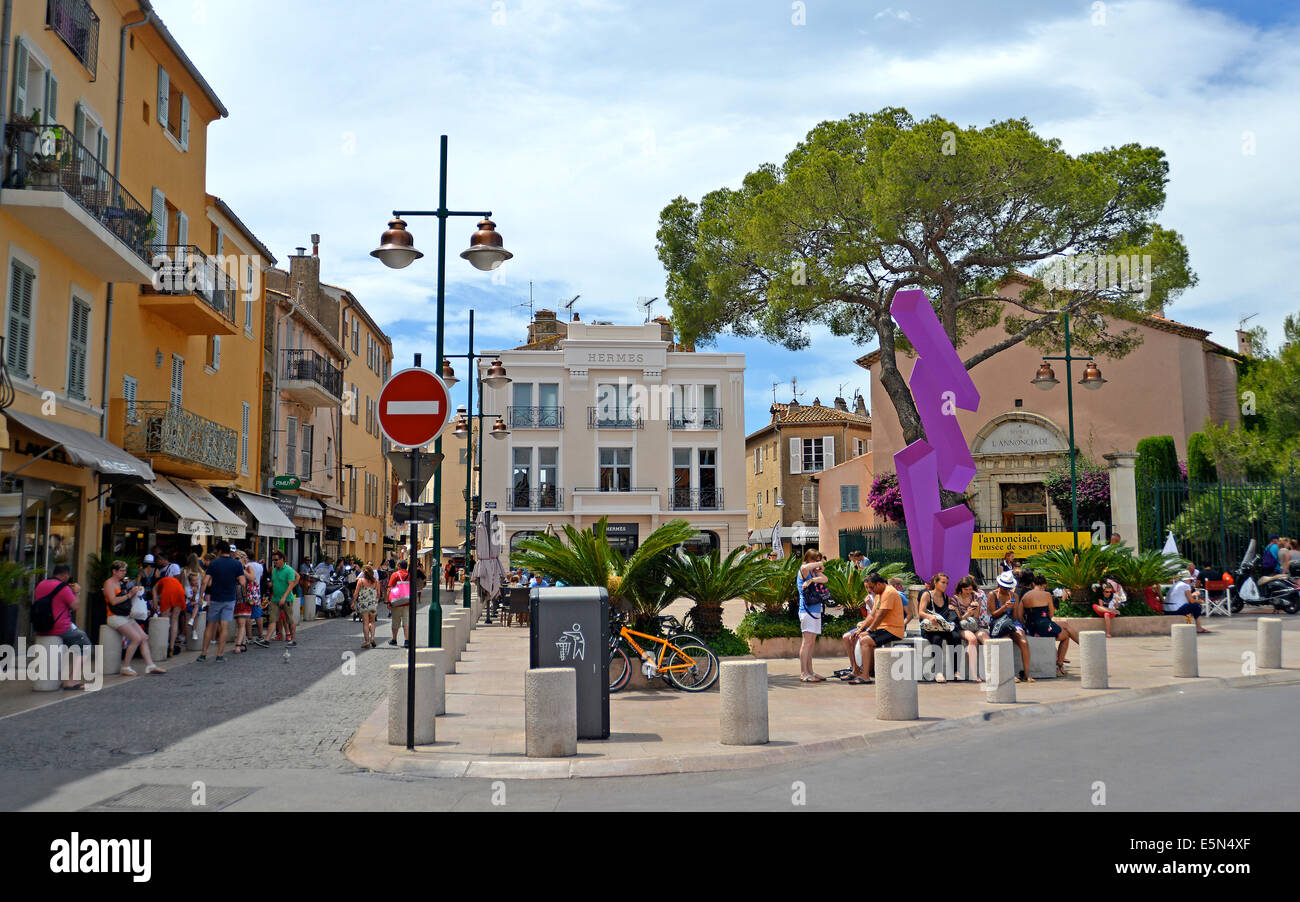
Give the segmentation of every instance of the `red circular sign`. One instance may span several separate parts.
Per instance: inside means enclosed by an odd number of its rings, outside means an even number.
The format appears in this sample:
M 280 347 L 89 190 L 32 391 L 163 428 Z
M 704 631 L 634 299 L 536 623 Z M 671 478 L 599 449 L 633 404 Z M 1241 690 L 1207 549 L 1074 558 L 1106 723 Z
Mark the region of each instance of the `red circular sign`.
M 450 414 L 449 390 L 443 381 L 432 372 L 417 367 L 393 374 L 380 392 L 378 417 L 381 430 L 395 445 L 405 447 L 418 447 L 433 441 L 440 435 L 448 422 Z

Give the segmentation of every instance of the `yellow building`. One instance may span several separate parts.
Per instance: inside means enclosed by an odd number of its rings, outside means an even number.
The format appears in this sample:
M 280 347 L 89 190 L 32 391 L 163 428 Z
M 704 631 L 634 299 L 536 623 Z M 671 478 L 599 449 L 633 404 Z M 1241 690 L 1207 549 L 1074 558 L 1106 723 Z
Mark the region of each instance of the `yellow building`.
M 322 289 L 339 298 L 341 313 L 341 338 L 345 353 L 342 439 L 340 449 L 342 468 L 341 501 L 347 512 L 343 520 L 342 553 L 378 565 L 384 557 L 384 541 L 390 516 L 389 465 L 384 453 L 392 446 L 383 436 L 378 423 L 378 398 L 383 385 L 391 373 L 393 343 L 347 289 L 326 285 Z

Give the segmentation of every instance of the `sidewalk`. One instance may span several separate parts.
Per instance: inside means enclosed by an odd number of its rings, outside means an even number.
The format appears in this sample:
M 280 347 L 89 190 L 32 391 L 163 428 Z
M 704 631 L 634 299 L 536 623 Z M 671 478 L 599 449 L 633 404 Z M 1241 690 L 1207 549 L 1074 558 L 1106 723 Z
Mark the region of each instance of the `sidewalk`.
M 455 673 L 446 675 L 446 715 L 437 719 L 437 741 L 412 751 L 387 744 L 387 701 L 378 706 L 344 749 L 349 760 L 363 768 L 391 774 L 499 779 L 645 775 L 719 770 L 783 763 L 814 753 L 860 750 L 912 737 L 921 731 L 970 726 L 1011 717 L 1040 715 L 1217 685 L 1248 686 L 1300 681 L 1300 618 L 1283 618 L 1283 663 L 1290 667 L 1243 677 L 1242 652 L 1254 650 L 1256 615 L 1212 620 L 1213 634 L 1199 636 L 1199 679 L 1173 679 L 1171 642 L 1168 637 L 1143 637 L 1109 640 L 1110 690 L 1082 690 L 1079 678 L 1079 649 L 1071 644 L 1066 678 L 1017 685 L 1016 705 L 989 705 L 979 683 L 919 684 L 920 720 L 911 722 L 876 721 L 874 685 L 852 686 L 834 680 L 813 684 L 799 683 L 797 659 L 768 660 L 770 742 L 764 746 L 722 746 L 719 742 L 720 693 L 716 690 L 695 694 L 666 691 L 619 692 L 611 696 L 611 738 L 605 741 L 580 741 L 575 759 L 530 759 L 525 756 L 523 676 L 528 666 L 528 628 L 478 625 Z M 815 669 L 826 676 L 847 664 L 845 659 L 817 659 Z

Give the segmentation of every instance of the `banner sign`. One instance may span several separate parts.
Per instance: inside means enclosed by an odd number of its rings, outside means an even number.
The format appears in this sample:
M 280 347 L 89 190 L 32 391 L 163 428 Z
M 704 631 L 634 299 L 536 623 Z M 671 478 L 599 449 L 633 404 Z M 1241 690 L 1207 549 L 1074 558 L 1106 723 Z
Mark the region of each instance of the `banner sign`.
M 1058 547 L 1073 547 L 1074 541 L 1070 532 L 986 532 L 973 535 L 971 558 L 976 559 L 1002 559 L 1009 550 L 1016 558 L 1023 558 Z M 1082 531 L 1077 534 L 1079 548 L 1091 546 L 1091 533 Z

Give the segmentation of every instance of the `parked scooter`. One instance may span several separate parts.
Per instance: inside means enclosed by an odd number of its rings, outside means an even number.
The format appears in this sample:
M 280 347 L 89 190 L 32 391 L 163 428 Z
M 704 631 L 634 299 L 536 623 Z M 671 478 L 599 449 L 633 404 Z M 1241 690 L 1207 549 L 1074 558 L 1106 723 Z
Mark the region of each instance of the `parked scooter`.
M 1260 556 L 1256 553 L 1257 543 L 1253 538 L 1248 547 L 1240 567 L 1232 576 L 1237 588 L 1231 603 L 1232 613 L 1240 613 L 1246 605 L 1268 607 L 1294 615 L 1300 612 L 1300 560 L 1292 562 L 1286 574 L 1264 574 L 1260 562 Z

